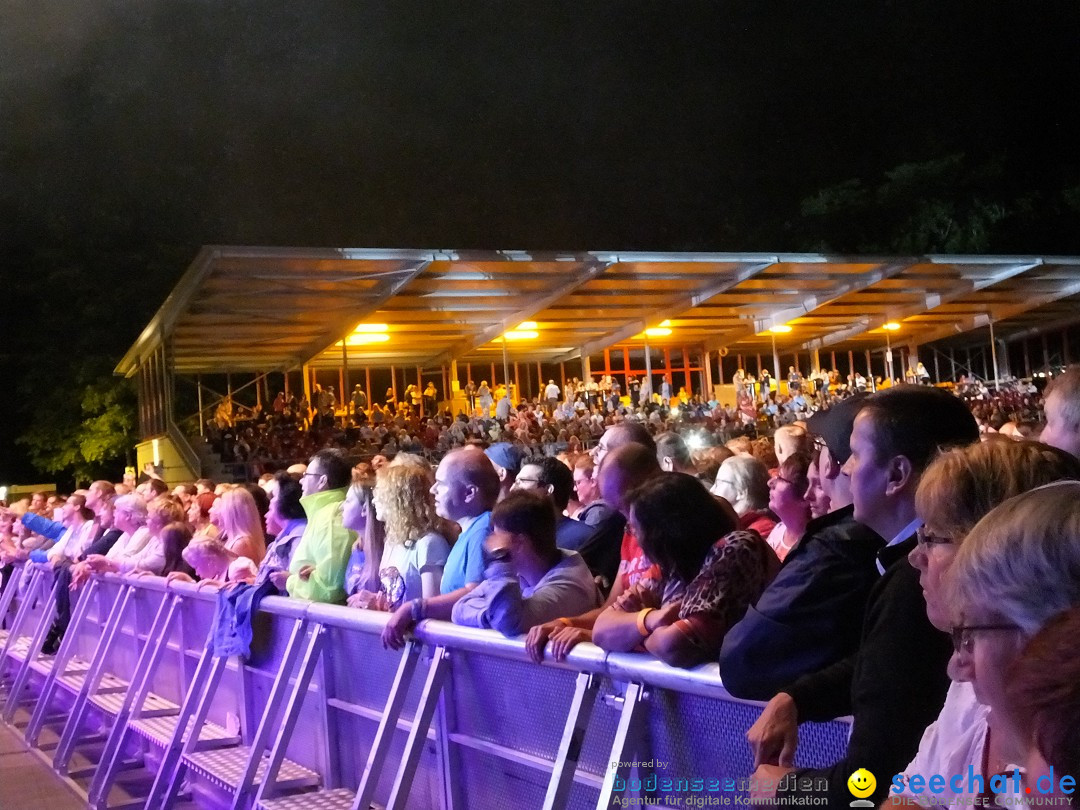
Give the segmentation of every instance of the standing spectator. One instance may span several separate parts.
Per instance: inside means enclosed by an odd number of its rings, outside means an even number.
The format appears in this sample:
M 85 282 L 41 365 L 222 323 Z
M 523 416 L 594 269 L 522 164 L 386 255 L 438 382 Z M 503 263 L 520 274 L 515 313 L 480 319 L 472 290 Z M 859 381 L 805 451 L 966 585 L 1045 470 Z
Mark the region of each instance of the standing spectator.
M 257 566 L 266 554 L 266 542 L 261 518 L 253 495 L 245 489 L 238 486 L 227 491 L 213 503 L 210 509 L 210 521 L 216 526 L 220 533 L 218 537 L 236 556 L 251 559 Z
M 1044 403 L 1046 424 L 1039 439 L 1044 442 L 1074 455 L 1080 457 L 1080 366 L 1070 366 L 1067 370 L 1052 380 L 1045 390 Z
M 372 501 L 376 518 L 385 525 L 384 549 L 380 565 L 381 592 L 386 596 L 386 609 L 394 610 L 407 600 L 433 597 L 439 595 L 443 571 L 450 549 L 446 539 L 438 532 L 434 501 L 431 491 L 433 484 L 427 464 L 395 462 L 378 470 Z
M 482 380 L 476 394 L 478 398 L 482 417 L 490 419 L 493 400 L 491 391 L 486 380 Z
M 806 496 L 809 489 L 809 477 L 810 457 L 800 452 L 787 457 L 780 466 L 776 476 L 769 480 L 769 509 L 781 519 L 766 539 L 782 563 L 801 539 L 811 518 L 811 508 Z
M 797 774 L 780 793 L 785 804 L 793 802 L 805 785 L 828 781 L 830 806 L 848 803 L 847 777 L 860 766 L 880 774 L 897 774 L 916 752 L 922 731 L 937 716 L 947 691 L 948 638 L 935 629 L 926 618 L 918 572 L 906 561 L 921 522 L 915 511 L 915 490 L 923 472 L 940 448 L 966 445 L 979 440 L 978 425 L 962 401 L 940 389 L 905 385 L 871 396 L 855 420 L 850 442 L 851 454 L 843 470 L 850 475 L 856 517 L 888 541 L 881 555 L 882 577 L 869 596 L 860 648 L 852 658 L 801 678 L 772 699 L 748 735 L 755 753 L 758 783 L 777 785 L 792 770 Z M 855 718 L 846 757 L 826 769 L 792 769 L 798 722 L 830 719 L 849 713 Z M 880 803 L 889 785 L 883 778 L 873 797 Z M 764 789 L 752 793 L 757 800 L 772 801 L 772 792 Z
M 469 417 L 475 416 L 476 411 L 477 389 L 472 379 L 469 379 L 464 389 L 464 393 L 467 403 Z
M 312 457 L 301 479 L 303 495 L 301 503 L 308 518 L 308 524 L 292 555 L 286 587 L 289 595 L 318 602 L 342 603 L 345 599 L 344 576 L 355 534 L 342 525 L 342 508 L 352 471 L 342 452 L 334 450 L 321 450 Z
M 769 495 L 769 481 L 768 468 L 763 463 L 752 456 L 737 456 L 725 460 L 720 467 L 712 489 L 713 494 L 725 499 L 733 508 L 739 517 L 738 529 L 753 530 L 767 538 L 777 523 L 768 511 Z
M 368 407 L 368 400 L 366 392 L 363 390 L 362 385 L 358 383 L 354 387 L 351 399 L 351 406 L 352 416 L 359 422 L 362 416 L 365 415 Z
M 437 514 L 444 519 L 456 522 L 461 527 L 461 531 L 446 561 L 440 586 L 441 595 L 430 599 L 414 599 L 396 610 L 388 621 L 382 637 L 384 645 L 398 650 L 404 643 L 404 633 L 423 618 L 451 619 L 453 606 L 483 580 L 484 564 L 484 543 L 491 529 L 491 512 L 499 496 L 499 480 L 489 459 L 477 447 L 467 447 L 447 453 L 437 468 L 432 489 Z
M 557 548 L 577 551 L 586 546 L 596 533 L 596 527 L 583 523 L 564 514 L 573 488 L 573 474 L 565 464 L 553 457 L 545 457 L 528 461 L 523 464 L 511 490 L 537 490 L 547 492 L 552 498 L 557 514 L 555 533 Z
M 423 405 L 425 415 L 430 417 L 436 415 L 438 410 L 437 405 L 438 393 L 433 382 L 429 381 L 423 392 Z
M 494 507 L 491 517 L 492 531 L 484 545 L 493 562 L 486 568 L 484 582 L 457 601 L 452 610 L 452 619 L 456 624 L 493 628 L 508 636 L 520 635 L 537 624 L 549 621 L 566 612 L 578 613 L 596 608 L 601 600 L 587 565 L 576 552 L 558 548 L 555 539 L 555 509 L 550 498 L 539 492 L 516 491 Z
M 592 637 L 597 645 L 609 651 L 630 651 L 641 645 L 671 666 L 693 666 L 716 656 L 726 632 L 758 597 L 779 568 L 779 560 L 755 532 L 735 531 L 736 517 L 733 510 L 710 496 L 695 477 L 682 473 L 668 473 L 648 480 L 629 495 L 628 527 L 640 543 L 645 556 L 659 566 L 661 579 L 641 582 L 623 594 L 597 617 Z
M 544 395 L 545 399 L 545 409 L 549 416 L 553 414 L 556 407 L 558 405 L 561 392 L 559 386 L 554 383 L 554 380 L 549 379 Z

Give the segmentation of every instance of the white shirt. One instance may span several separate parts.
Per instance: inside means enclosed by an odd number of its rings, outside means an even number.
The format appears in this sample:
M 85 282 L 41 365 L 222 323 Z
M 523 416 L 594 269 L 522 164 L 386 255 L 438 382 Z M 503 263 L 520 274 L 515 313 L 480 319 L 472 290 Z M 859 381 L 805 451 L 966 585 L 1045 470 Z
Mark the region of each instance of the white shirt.
M 953 682 L 950 686 L 944 705 L 936 721 L 925 730 L 914 758 L 901 775 L 905 787 L 898 795 L 890 789 L 889 796 L 900 795 L 911 799 L 926 807 L 973 806 L 972 798 L 980 794 L 968 790 L 969 766 L 974 774 L 982 774 L 984 786 L 989 791 L 989 775 L 982 773 L 983 752 L 987 737 L 989 708 L 978 702 L 970 683 Z M 945 792 L 935 793 L 926 786 L 925 781 L 935 774 L 943 775 L 946 781 Z M 924 781 L 921 794 L 916 795 L 908 786 L 912 775 L 921 775 Z M 954 774 L 962 776 L 955 786 L 962 788 L 959 792 L 952 790 L 949 781 Z M 1011 788 L 1015 778 L 1010 776 L 1006 785 Z M 1009 792 L 1001 794 L 1019 797 Z M 1010 765 L 1009 770 L 1016 770 L 1016 766 Z
M 893 546 L 906 540 L 910 537 L 922 526 L 922 520 L 917 517 L 908 524 L 886 544 L 886 547 Z M 884 574 L 885 570 L 880 561 L 876 560 L 876 565 L 880 574 Z

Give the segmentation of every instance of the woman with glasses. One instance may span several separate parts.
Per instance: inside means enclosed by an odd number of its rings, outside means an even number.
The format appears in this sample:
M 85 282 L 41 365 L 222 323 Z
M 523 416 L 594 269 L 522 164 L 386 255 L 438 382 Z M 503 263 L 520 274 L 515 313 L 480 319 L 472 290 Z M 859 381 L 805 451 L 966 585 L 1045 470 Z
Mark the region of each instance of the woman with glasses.
M 937 629 L 953 634 L 954 649 L 960 650 L 949 666 L 953 681 L 938 719 L 925 731 L 917 754 L 902 775 L 905 788 L 898 794 L 891 790 L 890 796 L 906 797 L 910 804 L 946 804 L 983 798 L 992 799 L 988 777 L 1005 771 L 1016 760 L 1011 757 L 984 695 L 980 695 L 971 682 L 956 669 L 957 661 L 970 653 L 975 635 L 999 632 L 986 626 L 1004 624 L 979 616 L 977 621 L 956 622 L 956 607 L 945 584 L 956 560 L 974 536 L 973 528 L 996 507 L 1011 498 L 1048 483 L 1080 477 L 1080 463 L 1072 456 L 1037 442 L 993 439 L 942 453 L 927 469 L 916 492 L 916 510 L 924 525 L 918 530 L 918 544 L 908 559 L 919 572 L 929 620 Z M 951 791 L 928 797 L 925 792 L 917 796 L 911 789 L 911 776 L 964 774 L 960 792 Z M 968 790 L 968 767 L 984 777 L 982 791 Z M 1072 495 L 1080 496 L 1080 485 Z
M 808 499 L 810 456 L 798 452 L 786 457 L 780 465 L 776 476 L 769 480 L 769 508 L 780 520 L 766 538 L 782 563 L 802 537 L 811 518 L 811 505 Z

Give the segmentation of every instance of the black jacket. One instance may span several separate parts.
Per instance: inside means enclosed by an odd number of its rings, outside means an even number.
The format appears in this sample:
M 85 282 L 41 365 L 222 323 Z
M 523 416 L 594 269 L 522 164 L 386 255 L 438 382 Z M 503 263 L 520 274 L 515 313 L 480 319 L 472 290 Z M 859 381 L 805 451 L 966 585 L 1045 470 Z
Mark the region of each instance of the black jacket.
M 720 654 L 720 673 L 727 691 L 738 698 L 767 701 L 802 675 L 816 672 L 854 653 L 859 645 L 868 596 L 881 577 L 875 563 L 885 543 L 873 530 L 855 521 L 851 505 L 810 522 L 800 542 L 790 551 L 777 575 L 752 608 L 726 634 Z
M 805 676 L 784 690 L 793 697 L 800 721 L 824 721 L 851 713 L 854 722 L 845 758 L 829 768 L 797 770 L 801 782 L 802 777 L 828 778 L 828 807 L 848 807 L 853 798 L 847 787 L 847 778 L 858 768 L 866 768 L 875 775 L 878 787 L 871 798 L 876 807 L 886 796 L 892 778 L 910 762 L 917 750 L 923 731 L 940 713 L 949 684 L 947 665 L 952 651 L 949 637 L 929 624 L 918 573 L 905 558 L 916 542 L 914 537 L 884 549 L 878 557 L 887 570 L 870 594 L 859 652 L 817 673 Z M 779 795 L 794 796 L 797 791 L 789 791 Z

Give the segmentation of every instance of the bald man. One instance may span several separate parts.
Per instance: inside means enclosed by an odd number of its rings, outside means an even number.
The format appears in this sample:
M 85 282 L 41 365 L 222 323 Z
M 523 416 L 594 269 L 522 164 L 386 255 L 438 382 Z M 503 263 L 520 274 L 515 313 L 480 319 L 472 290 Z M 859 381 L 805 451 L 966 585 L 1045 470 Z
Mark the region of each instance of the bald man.
M 613 450 L 631 444 L 639 444 L 645 446 L 652 452 L 656 453 L 656 443 L 649 431 L 641 422 L 621 422 L 607 428 L 596 446 L 591 451 L 595 465 L 599 469 L 605 456 Z
M 485 563 L 483 550 L 485 541 L 491 530 L 491 511 L 499 498 L 501 482 L 492 463 L 479 447 L 469 446 L 447 453 L 436 469 L 435 482 L 431 489 L 438 515 L 459 524 L 461 532 L 448 557 L 442 575 L 440 596 L 429 599 L 415 599 L 400 607 L 391 617 L 384 630 L 382 639 L 385 646 L 400 649 L 404 644 L 404 634 L 422 618 L 434 618 L 450 621 L 453 607 L 460 598 L 475 588 L 483 579 Z

